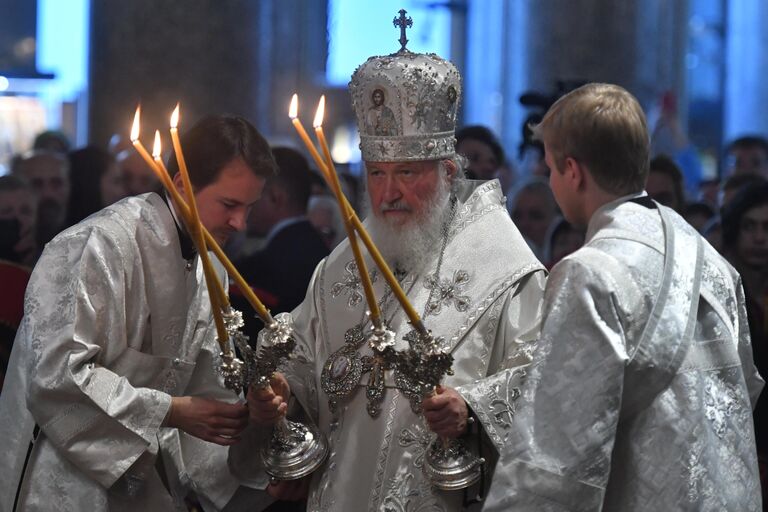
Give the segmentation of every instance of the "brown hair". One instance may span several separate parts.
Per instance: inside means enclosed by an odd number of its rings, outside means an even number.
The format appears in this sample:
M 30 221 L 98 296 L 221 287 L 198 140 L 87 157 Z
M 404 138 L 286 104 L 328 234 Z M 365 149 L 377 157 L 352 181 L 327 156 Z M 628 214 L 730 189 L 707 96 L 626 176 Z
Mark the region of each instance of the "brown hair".
M 222 169 L 234 159 L 241 158 L 254 175 L 265 178 L 276 174 L 277 166 L 267 142 L 251 123 L 239 116 L 223 115 L 211 115 L 200 120 L 187 132 L 180 136 L 187 166 L 194 189 L 199 191 L 217 180 Z M 171 178 L 180 170 L 173 152 L 168 160 L 168 170 Z
M 623 88 L 610 84 L 593 83 L 585 85 L 560 98 L 549 110 L 540 123 L 532 127 L 534 137 L 546 144 L 557 167 L 562 168 L 567 156 L 586 166 L 597 185 L 608 192 L 623 195 L 643 190 L 648 173 L 650 139 L 644 112 L 635 98 Z

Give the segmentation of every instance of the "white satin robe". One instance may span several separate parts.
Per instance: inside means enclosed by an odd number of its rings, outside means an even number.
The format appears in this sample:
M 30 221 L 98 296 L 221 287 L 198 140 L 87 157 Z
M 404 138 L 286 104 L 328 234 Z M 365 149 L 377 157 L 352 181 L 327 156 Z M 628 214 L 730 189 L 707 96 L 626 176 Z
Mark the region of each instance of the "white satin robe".
M 25 302 L 25 316 L 17 336 L 0 404 L 0 438 L 3 444 L 0 472 L 0 511 L 7 512 L 12 508 L 35 423 L 42 428 L 26 467 L 18 509 L 28 511 L 184 510 L 179 499 L 191 488 L 209 511 L 224 508 L 240 484 L 227 470 L 227 448 L 197 439 L 177 430 L 161 427 L 173 396 L 196 395 L 235 403 L 240 397 L 225 388 L 216 370 L 220 357 L 199 257 L 188 267 L 180 252 L 178 232 L 169 208 L 156 193 L 124 199 L 58 235 L 48 244 L 30 279 Z M 160 452 L 173 498 L 165 488 L 155 467 Z M 222 280 L 226 273 L 217 267 Z

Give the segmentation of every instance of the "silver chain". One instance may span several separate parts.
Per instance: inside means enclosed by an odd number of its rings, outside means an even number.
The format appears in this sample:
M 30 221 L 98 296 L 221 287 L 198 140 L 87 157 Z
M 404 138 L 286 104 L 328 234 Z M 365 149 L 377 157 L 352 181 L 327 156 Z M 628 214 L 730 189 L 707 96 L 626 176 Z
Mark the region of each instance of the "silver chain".
M 434 277 L 435 281 L 435 286 L 431 288 L 428 298 L 424 307 L 424 312 L 421 318 L 426 318 L 429 313 L 429 309 L 430 305 L 433 301 L 434 295 L 437 289 L 439 289 L 440 277 L 444 254 L 447 246 L 449 231 L 456 212 L 457 196 L 451 195 L 450 200 L 451 203 L 449 215 L 442 227 L 442 244 Z

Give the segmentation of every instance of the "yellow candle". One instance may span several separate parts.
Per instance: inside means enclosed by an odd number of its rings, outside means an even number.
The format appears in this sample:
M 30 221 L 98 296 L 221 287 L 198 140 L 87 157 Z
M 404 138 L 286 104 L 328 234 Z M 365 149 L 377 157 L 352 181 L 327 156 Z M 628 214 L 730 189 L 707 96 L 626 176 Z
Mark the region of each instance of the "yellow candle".
M 378 250 L 346 198 L 342 194 L 344 206 L 340 206 L 343 216 L 345 211 L 349 213 L 349 218 L 377 266 L 382 273 L 390 288 L 416 330 L 423 334 L 427 333 L 419 315 L 410 303 L 405 293 L 386 262 Z M 331 186 L 330 172 L 305 130 L 297 116 L 297 109 L 292 109 L 290 113 L 294 127 L 309 151 L 313 159 L 323 175 L 327 183 Z
M 153 156 L 156 166 L 161 172 L 162 177 L 160 178 L 166 189 L 172 190 L 171 195 L 173 201 L 179 214 L 190 232 L 191 234 L 191 222 L 192 222 L 190 209 L 173 184 L 169 174 L 162 161 L 161 155 L 162 153 L 159 129 L 155 133 L 155 139 L 153 149 Z M 223 311 L 228 311 L 230 304 L 226 292 L 220 280 L 217 278 L 213 279 L 214 290 L 208 290 L 216 293 L 218 303 Z M 205 245 L 210 248 L 210 243 L 206 241 Z M 205 230 L 201 223 L 200 227 Z
M 224 354 L 230 354 L 230 348 L 228 342 L 228 336 L 222 316 L 222 306 L 218 292 L 214 283 L 218 279 L 209 257 L 206 245 L 202 233 L 201 224 L 192 185 L 183 155 L 177 128 L 179 113 L 178 103 L 171 117 L 171 136 L 189 206 L 188 228 L 199 253 L 201 260 L 211 302 L 213 316 L 217 331 L 219 343 Z
M 350 220 L 350 205 L 345 201 L 342 189 L 322 129 L 322 122 L 324 114 L 324 105 L 325 97 L 321 96 L 314 123 L 315 132 L 321 147 L 324 152 L 326 165 L 331 179 L 331 186 L 342 212 L 342 217 L 352 251 L 359 271 L 371 318 L 372 324 L 377 327 L 381 327 L 381 315 L 373 288 L 372 282 L 353 227 Z

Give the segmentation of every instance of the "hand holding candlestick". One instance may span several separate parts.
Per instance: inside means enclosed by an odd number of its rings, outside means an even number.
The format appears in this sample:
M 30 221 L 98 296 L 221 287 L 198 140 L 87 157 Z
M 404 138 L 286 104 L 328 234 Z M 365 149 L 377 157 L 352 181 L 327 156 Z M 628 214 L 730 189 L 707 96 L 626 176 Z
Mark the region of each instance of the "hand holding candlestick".
M 206 272 L 212 311 L 217 322 L 218 338 L 222 348 L 222 360 L 219 369 L 223 376 L 227 387 L 236 391 L 253 382 L 255 386 L 268 386 L 269 379 L 281 363 L 287 360 L 295 345 L 293 334 L 292 319 L 288 313 L 272 316 L 202 224 L 199 220 L 194 201 L 194 192 L 190 183 L 177 132 L 178 106 L 173 116 L 171 133 L 190 206 L 175 187 L 161 160 L 160 137 L 157 133 L 153 160 L 139 140 L 139 122 L 140 110 L 137 108 L 131 135 L 134 146 L 158 177 L 171 197 L 178 213 L 193 236 L 203 263 L 204 270 L 213 270 L 207 257 L 207 246 L 212 249 L 230 274 L 236 281 L 266 326 L 259 334 L 260 349 L 257 354 L 250 346 L 247 337 L 240 331 L 243 325 L 242 314 L 231 308 L 222 286 L 211 286 L 210 273 Z M 282 420 L 277 427 L 269 443 L 262 451 L 267 470 L 274 477 L 284 479 L 300 478 L 317 468 L 326 457 L 328 450 L 326 441 L 317 428 Z M 232 340 L 245 358 L 245 363 L 234 357 L 227 341 Z
M 316 426 L 286 420 L 284 416 L 276 422 L 270 440 L 260 449 L 260 455 L 266 471 L 272 477 L 281 480 L 293 480 L 301 478 L 314 471 L 325 459 L 328 453 L 328 445 L 323 435 Z M 296 342 L 293 336 L 292 317 L 287 313 L 280 313 L 274 317 L 274 323 L 264 328 L 258 335 L 258 354 L 254 357 L 248 357 L 248 371 L 252 390 L 270 388 L 270 380 L 280 365 L 286 361 L 295 348 Z
M 442 347 L 443 338 L 434 338 L 431 333 L 425 336 L 414 330 L 404 337 L 409 342 L 410 348 L 401 353 L 396 365 L 395 381 L 398 388 L 408 397 L 413 411 L 418 414 L 422 412 L 421 408 L 423 400 L 427 397 L 433 395 L 444 375 L 452 375 L 453 356 Z M 484 469 L 485 460 L 472 454 L 460 440 L 440 438 L 439 442 L 433 442 L 426 453 L 423 468 L 424 473 L 437 488 L 445 490 L 455 490 L 467 488 L 481 479 Z

